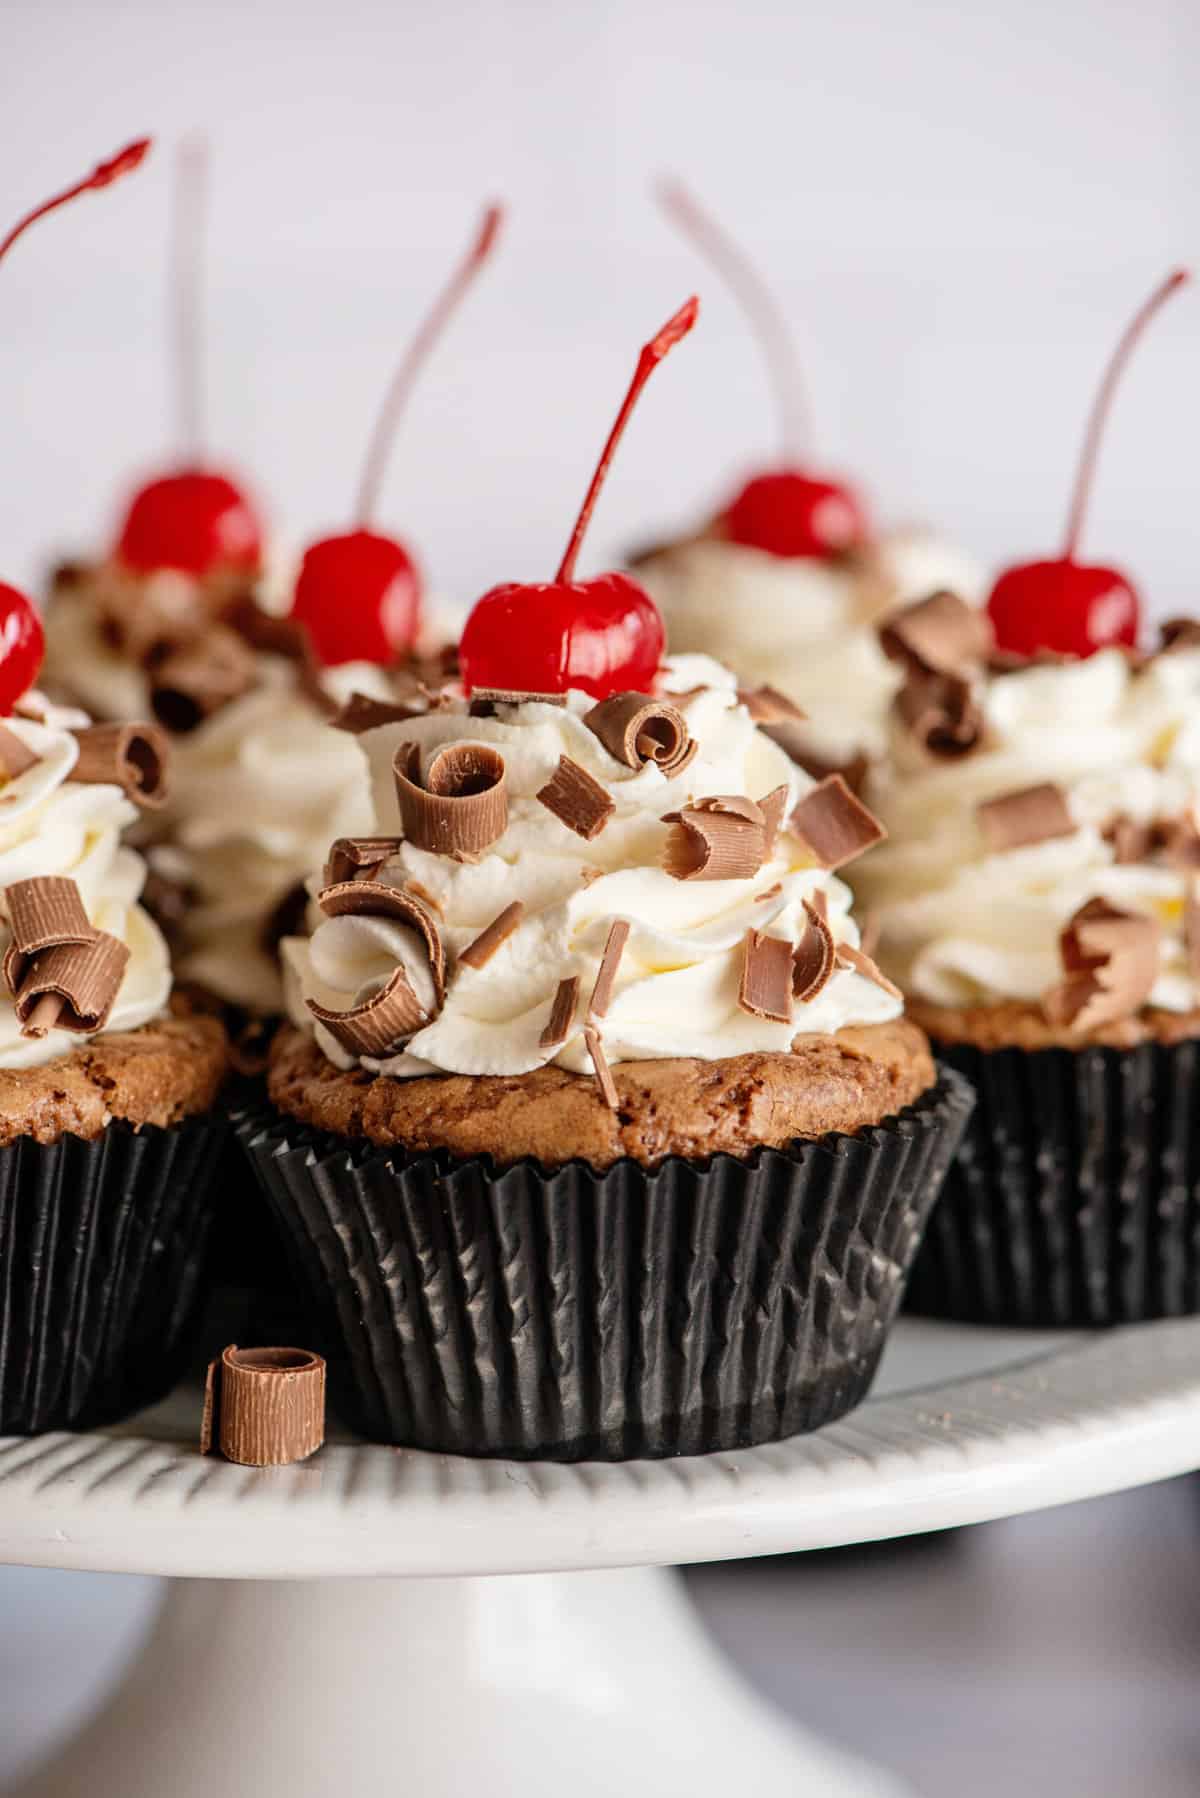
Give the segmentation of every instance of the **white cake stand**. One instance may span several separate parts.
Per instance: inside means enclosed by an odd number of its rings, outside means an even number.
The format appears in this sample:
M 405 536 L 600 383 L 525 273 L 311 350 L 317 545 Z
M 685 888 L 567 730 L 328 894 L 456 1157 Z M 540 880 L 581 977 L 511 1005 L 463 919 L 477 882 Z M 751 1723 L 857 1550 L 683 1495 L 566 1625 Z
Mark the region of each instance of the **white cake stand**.
M 704 1638 L 666 1565 L 819 1548 L 990 1519 L 1140 1484 L 1200 1466 L 1200 1319 L 1091 1336 L 999 1333 L 907 1322 L 898 1331 L 874 1397 L 843 1424 L 766 1449 L 670 1462 L 573 1466 L 468 1461 L 334 1440 L 306 1466 L 256 1473 L 197 1456 L 198 1392 L 190 1391 L 117 1431 L 0 1442 L 0 1561 L 173 1575 L 162 1616 L 124 1687 L 78 1738 L 19 1791 L 26 1798 L 359 1798 L 496 1794 L 698 1798 L 731 1790 L 805 1798 L 898 1798 L 898 1783 L 793 1731 L 741 1687 Z

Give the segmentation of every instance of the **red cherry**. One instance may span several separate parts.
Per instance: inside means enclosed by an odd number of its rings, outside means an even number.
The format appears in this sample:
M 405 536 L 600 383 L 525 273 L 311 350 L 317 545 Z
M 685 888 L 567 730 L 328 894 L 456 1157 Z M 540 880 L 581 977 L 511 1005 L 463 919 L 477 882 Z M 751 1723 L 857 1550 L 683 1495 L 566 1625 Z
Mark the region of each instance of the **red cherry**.
M 693 296 L 643 349 L 629 389 L 608 437 L 553 583 L 506 583 L 488 591 L 471 610 L 459 648 L 462 677 L 468 693 L 478 686 L 551 693 L 578 687 L 598 699 L 623 691 L 647 691 L 654 679 L 666 644 L 661 616 L 649 595 L 628 576 L 609 573 L 581 583 L 573 579 L 578 552 L 615 452 L 637 399 L 656 366 L 695 324 L 699 303 Z
M 488 206 L 472 244 L 414 336 L 388 390 L 371 439 L 358 500 L 359 528 L 347 534 L 320 540 L 306 551 L 293 598 L 292 616 L 307 627 L 317 659 L 327 667 L 360 659 L 388 666 L 412 650 L 421 622 L 421 581 L 417 563 L 402 544 L 366 528 L 374 512 L 396 426 L 421 367 L 495 243 L 503 215 L 500 206 Z
M 1018 565 L 1000 574 L 986 603 L 998 651 L 1026 657 L 1045 651 L 1084 658 L 1106 647 L 1133 647 L 1138 639 L 1141 607 L 1137 590 L 1123 574 L 1110 568 L 1080 564 L 1076 558 L 1102 438 L 1120 375 L 1146 327 L 1168 298 L 1191 278 L 1187 270 L 1176 270 L 1160 284 L 1134 315 L 1107 364 L 1088 421 L 1071 506 L 1064 550 L 1060 558 Z
M 0 582 L 0 714 L 9 715 L 17 702 L 34 683 L 44 656 L 44 636 L 39 616 L 30 601 L 15 588 Z
M 833 557 L 868 541 L 870 533 L 864 508 L 854 490 L 837 483 L 815 479 L 795 470 L 783 470 L 750 479 L 721 519 L 726 536 L 735 543 L 762 550 L 778 557 Z
M 291 616 L 307 628 L 317 659 L 326 667 L 357 660 L 390 665 L 411 649 L 419 630 L 421 585 L 418 569 L 402 545 L 382 535 L 360 530 L 316 542 L 305 552 L 295 590 Z
M 114 554 L 127 568 L 142 574 L 171 568 L 198 577 L 220 570 L 258 572 L 262 562 L 262 533 L 252 506 L 230 479 L 220 474 L 193 469 L 155 479 L 135 493 L 120 533 Z

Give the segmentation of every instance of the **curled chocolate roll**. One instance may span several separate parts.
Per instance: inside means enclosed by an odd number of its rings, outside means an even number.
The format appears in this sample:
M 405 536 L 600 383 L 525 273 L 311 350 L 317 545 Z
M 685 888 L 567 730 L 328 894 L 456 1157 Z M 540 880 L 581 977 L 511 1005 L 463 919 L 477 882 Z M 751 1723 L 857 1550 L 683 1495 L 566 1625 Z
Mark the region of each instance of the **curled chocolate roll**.
M 585 715 L 583 721 L 615 759 L 631 769 L 640 769 L 653 761 L 666 776 L 674 776 L 687 767 L 698 751 L 683 715 L 677 708 L 663 701 L 634 691 L 614 695 L 600 702 Z
M 89 942 L 55 944 L 37 953 L 14 996 L 14 1006 L 24 1037 L 41 1038 L 53 1027 L 88 1036 L 105 1028 L 131 955 L 127 945 L 109 933 L 96 931 Z
M 326 1362 L 307 1349 L 274 1347 L 243 1349 L 231 1344 L 209 1368 L 201 1430 L 200 1453 L 209 1454 L 215 1442 L 226 1461 L 253 1467 L 283 1466 L 304 1460 L 321 1447 L 324 1440 Z
M 697 880 L 750 879 L 760 871 L 767 854 L 767 820 L 759 804 L 743 796 L 712 796 L 663 818 L 671 827 L 663 852 L 663 870 L 675 880 Z
M 419 748 L 412 742 L 403 742 L 397 750 L 392 765 L 405 837 L 414 845 L 461 862 L 476 862 L 503 834 L 508 822 L 508 802 L 504 759 L 497 750 L 483 743 L 458 743 L 445 746 L 434 754 L 421 781 Z
M 75 732 L 79 752 L 70 776 L 72 781 L 90 784 L 114 784 L 120 786 L 134 803 L 144 809 L 159 809 L 168 797 L 169 742 L 163 730 L 154 724 L 100 724 Z
M 68 944 L 85 945 L 97 934 L 87 917 L 76 882 L 67 876 L 39 876 L 11 883 L 5 890 L 11 938 L 3 958 L 3 976 L 11 994 L 15 995 L 21 986 L 33 958 L 48 948 Z
M 445 990 L 445 948 L 431 912 L 420 900 L 403 890 L 368 880 L 351 880 L 325 889 L 318 897 L 318 904 L 328 917 L 355 915 L 388 918 L 414 929 L 424 944 L 435 995 L 435 1008 L 432 1014 L 420 1003 L 403 963 L 398 963 L 386 981 L 365 999 L 341 1011 L 306 1000 L 313 1017 L 351 1054 L 382 1059 L 394 1053 L 443 1006 Z

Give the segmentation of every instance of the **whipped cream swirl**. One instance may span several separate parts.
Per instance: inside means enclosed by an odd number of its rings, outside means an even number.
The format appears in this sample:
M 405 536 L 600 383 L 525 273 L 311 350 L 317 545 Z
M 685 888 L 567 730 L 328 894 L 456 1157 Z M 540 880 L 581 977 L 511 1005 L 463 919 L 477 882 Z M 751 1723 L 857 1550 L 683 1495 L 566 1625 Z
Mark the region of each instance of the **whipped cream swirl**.
M 797 1003 L 791 1023 L 750 1015 L 737 1002 L 748 929 L 796 943 L 806 932 L 804 901 L 823 893 L 834 941 L 858 947 L 849 890 L 783 829 L 768 860 L 750 879 L 678 880 L 661 866 L 668 828 L 662 817 L 704 796 L 737 794 L 758 799 L 785 784 L 789 809 L 813 784 L 755 725 L 736 695 L 734 676 L 703 656 L 672 658 L 662 684 L 663 698 L 686 692 L 686 723 L 699 749 L 688 766 L 671 778 L 653 764 L 634 770 L 615 760 L 582 720 L 595 702 L 581 691 L 568 694 L 565 708 L 535 701 L 500 709 L 495 717 L 470 717 L 465 700 L 359 737 L 369 770 L 373 833 L 402 835 L 392 765 L 400 742 L 416 742 L 424 761 L 446 744 L 484 743 L 501 752 L 507 772 L 508 822 L 503 834 L 477 863 L 460 863 L 404 841 L 378 877 L 395 886 L 414 885 L 435 902 L 449 962 L 444 1006 L 397 1054 L 362 1066 L 401 1077 L 437 1072 L 515 1075 L 552 1063 L 580 1073 L 593 1070 L 581 1023 L 613 923 L 623 919 L 630 928 L 606 1015 L 595 1021 L 609 1062 L 682 1056 L 717 1059 L 754 1051 L 787 1052 L 795 1036 L 895 1018 L 902 1007 L 895 998 L 854 968 L 839 968 L 810 1003 Z M 306 999 L 342 1011 L 377 990 L 402 963 L 424 1007 L 433 997 L 415 934 L 400 922 L 357 914 L 327 918 L 309 938 L 284 942 L 289 1016 L 305 1030 L 315 1027 Z M 537 799 L 565 754 L 601 783 L 616 808 L 599 835 L 586 842 Z M 484 966 L 472 968 L 457 957 L 517 899 L 525 907 L 519 925 Z M 582 1005 L 565 1041 L 549 1048 L 542 1043 L 560 981 L 578 975 Z M 316 1040 L 336 1066 L 352 1066 L 354 1058 L 318 1023 Z
M 906 990 L 939 1005 L 959 1006 L 1011 1000 L 1036 1003 L 1062 976 L 1059 935 L 1075 912 L 1093 897 L 1154 917 L 1161 926 L 1160 967 L 1147 1003 L 1177 1013 L 1200 1007 L 1200 984 L 1190 969 L 1184 906 L 1196 874 L 1156 856 L 1121 864 L 1105 832 L 1119 816 L 1141 825 L 1200 822 L 1200 649 L 1183 649 L 1154 656 L 1139 669 L 1118 649 L 1082 660 L 993 675 L 978 683 L 985 730 L 981 748 L 956 760 L 933 760 L 898 720 L 892 723 L 890 759 L 876 772 L 869 802 L 889 828 L 891 838 L 855 871 L 854 888 L 879 917 L 882 965 Z M 1000 851 L 990 850 L 977 820 L 979 802 L 1048 782 L 1061 789 L 1075 827 L 1070 834 Z

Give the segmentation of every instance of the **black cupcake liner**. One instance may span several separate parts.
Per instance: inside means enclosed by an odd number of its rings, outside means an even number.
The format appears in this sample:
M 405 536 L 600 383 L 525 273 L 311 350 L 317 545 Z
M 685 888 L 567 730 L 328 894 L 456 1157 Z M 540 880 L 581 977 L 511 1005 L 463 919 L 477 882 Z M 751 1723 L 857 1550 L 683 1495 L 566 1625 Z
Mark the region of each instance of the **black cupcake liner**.
M 67 1135 L 47 1145 L 26 1137 L 0 1150 L 0 1434 L 28 1434 L 106 1424 L 162 1397 L 182 1371 L 200 1292 L 216 1196 L 214 1174 L 229 1136 L 227 1119 L 207 1114 L 166 1129 L 113 1123 L 94 1141 Z
M 1200 1313 L 1200 1039 L 1172 1046 L 1153 1042 L 1130 1049 L 981 1050 L 968 1045 L 934 1045 L 938 1055 L 972 1081 L 979 1100 L 913 1270 L 906 1307 L 923 1315 L 993 1324 L 1091 1327 Z
M 381 1149 L 314 1132 L 275 1112 L 243 1120 L 238 1130 L 293 1247 L 313 1312 L 314 1337 L 330 1358 L 335 1400 L 347 1422 L 372 1439 L 461 1455 L 616 1460 L 743 1448 L 816 1428 L 853 1408 L 870 1385 L 918 1243 L 972 1105 L 972 1094 L 959 1076 L 943 1070 L 936 1086 L 899 1116 L 858 1133 L 697 1162 L 672 1157 L 650 1172 L 627 1158 L 601 1174 L 578 1160 L 552 1172 L 527 1161 L 499 1170 L 487 1159 Z

